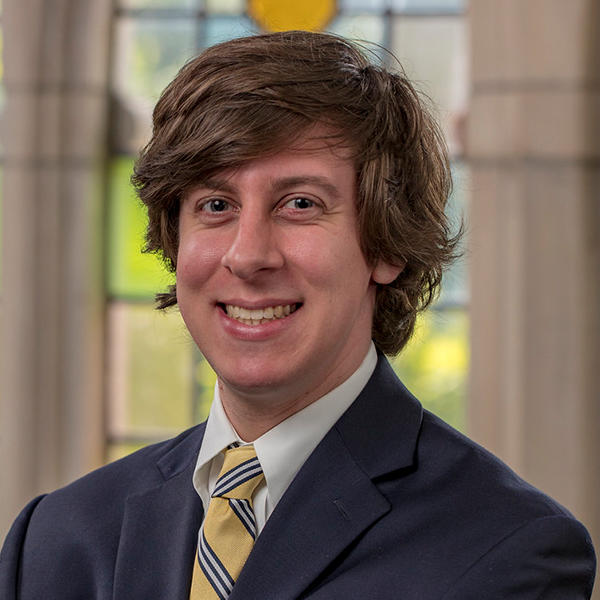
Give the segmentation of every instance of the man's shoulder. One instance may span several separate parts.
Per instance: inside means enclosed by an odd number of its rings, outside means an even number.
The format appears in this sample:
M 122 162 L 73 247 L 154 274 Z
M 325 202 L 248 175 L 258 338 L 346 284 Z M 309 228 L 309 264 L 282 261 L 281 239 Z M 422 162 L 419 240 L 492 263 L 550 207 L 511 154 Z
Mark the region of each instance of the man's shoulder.
M 563 516 L 572 517 L 571 513 L 558 502 L 520 476 L 500 458 L 462 433 L 452 427 L 431 412 L 424 410 L 417 460 L 426 477 L 442 486 L 451 497 L 454 491 L 467 499 L 462 501 L 472 508 L 494 510 L 496 520 L 504 518 L 517 520 L 548 516 Z
M 532 585 L 532 589 L 544 589 L 545 581 L 564 583 L 589 591 L 593 579 L 594 553 L 589 534 L 571 513 L 558 502 L 523 479 L 499 458 L 427 410 L 404 388 L 389 378 L 389 383 L 371 391 L 365 407 L 379 412 L 375 417 L 380 428 L 375 429 L 361 411 L 358 415 L 363 426 L 352 430 L 355 436 L 368 437 L 371 442 L 359 441 L 358 448 L 368 447 L 386 467 L 386 472 L 376 472 L 372 480 L 390 508 L 371 529 L 356 550 L 358 562 L 372 565 L 373 572 L 381 568 L 373 562 L 374 557 L 386 556 L 389 567 L 382 576 L 397 585 L 418 591 L 418 597 L 440 597 L 447 592 L 449 598 L 475 597 L 483 589 L 490 589 L 490 598 L 508 597 L 501 582 L 523 579 L 523 586 Z M 547 556 L 556 556 L 559 566 L 572 565 L 561 573 Z M 411 428 L 398 420 L 400 416 L 412 418 Z M 361 466 L 374 464 L 360 456 Z M 397 565 L 410 565 L 410 569 L 402 569 Z M 414 434 L 414 443 L 406 439 Z M 412 451 L 407 461 L 407 449 Z
M 580 586 L 589 597 L 594 577 L 595 563 L 594 551 L 589 533 L 573 514 L 552 497 L 525 480 L 499 458 L 428 411 L 424 411 L 417 461 L 429 488 L 430 495 L 435 493 L 438 499 L 428 516 L 439 525 L 435 535 L 443 552 L 448 553 L 448 562 L 454 565 L 448 582 L 454 579 L 447 598 L 470 597 L 465 590 L 479 589 L 485 584 L 489 590 L 531 585 L 535 572 L 542 590 L 546 584 L 564 592 L 557 592 L 557 597 L 573 597 L 575 587 Z M 423 489 L 415 494 L 425 497 Z
M 520 554 L 525 559 L 556 552 L 567 557 L 579 557 L 587 573 L 594 562 L 594 553 L 590 536 L 584 526 L 559 502 L 521 477 L 499 458 L 425 409 L 415 461 L 418 466 L 409 487 L 411 492 L 394 506 L 406 511 L 407 502 L 413 505 L 415 519 L 425 531 L 430 523 L 436 524 L 429 542 L 424 535 L 420 541 L 435 545 L 454 567 L 448 572 L 456 574 L 471 569 L 485 569 L 489 561 L 510 561 L 510 555 Z M 405 493 L 407 482 L 403 483 Z
M 87 519 L 105 523 L 112 518 L 119 519 L 124 509 L 126 499 L 131 495 L 143 493 L 161 484 L 167 479 L 193 467 L 201 442 L 204 424 L 189 429 L 173 438 L 144 447 L 120 459 L 99 468 L 65 486 L 45 495 L 36 505 L 31 520 L 49 523 L 64 520 L 67 515 L 68 520 L 81 523 Z
M 198 499 L 192 484 L 192 474 L 203 433 L 203 426 L 197 426 L 172 439 L 148 446 L 126 457 L 102 467 L 63 487 L 30 502 L 17 518 L 6 539 L 0 558 L 0 595 L 16 590 L 22 578 L 23 597 L 32 598 L 45 597 L 78 598 L 87 597 L 90 589 L 102 590 L 101 597 L 112 597 L 113 581 L 118 555 L 123 544 L 133 544 L 142 537 L 160 539 L 174 532 L 183 514 L 194 527 Z M 179 544 L 190 543 L 183 534 L 177 538 Z M 156 523 L 156 514 L 161 516 L 161 524 Z M 39 572 L 39 564 L 45 568 Z
M 366 434 L 362 426 L 370 418 L 374 419 L 369 428 L 370 435 L 383 443 L 384 448 L 377 452 L 380 456 L 396 456 L 397 465 L 388 462 L 388 467 L 401 475 L 398 480 L 405 495 L 408 489 L 425 498 L 437 499 L 442 506 L 452 504 L 458 511 L 463 506 L 472 522 L 475 516 L 471 509 L 495 510 L 498 519 L 516 520 L 555 515 L 572 516 L 563 506 L 523 479 L 499 458 L 422 406 L 420 401 L 402 384 L 387 361 L 382 356 L 370 384 L 365 400 L 352 418 L 359 424 L 358 434 L 354 430 L 354 437 Z
M 403 498 L 411 497 L 417 506 L 427 506 L 434 509 L 437 501 L 441 511 L 446 511 L 446 505 L 451 504 L 458 512 L 462 507 L 472 523 L 476 516 L 471 509 L 478 509 L 483 512 L 495 510 L 499 519 L 505 518 L 509 521 L 548 515 L 571 515 L 564 507 L 520 477 L 498 457 L 423 407 L 418 399 L 403 385 L 385 358 L 381 355 L 377 368 L 360 398 L 340 423 L 346 441 L 353 450 L 354 455 L 370 474 L 376 478 L 385 475 L 388 483 L 396 482 Z M 429 502 L 423 503 L 422 498 L 427 498 Z M 393 493 L 393 486 L 386 489 Z

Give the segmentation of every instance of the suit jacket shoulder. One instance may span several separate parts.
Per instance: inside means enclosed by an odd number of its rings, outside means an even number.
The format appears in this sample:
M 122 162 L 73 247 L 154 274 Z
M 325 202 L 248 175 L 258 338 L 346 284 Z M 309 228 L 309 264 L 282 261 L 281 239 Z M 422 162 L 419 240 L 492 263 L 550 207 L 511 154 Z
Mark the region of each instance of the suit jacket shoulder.
M 202 514 L 201 504 L 192 486 L 192 473 L 203 432 L 203 425 L 189 430 L 171 440 L 147 447 L 125 458 L 105 466 L 58 490 L 36 499 L 25 508 L 14 524 L 5 542 L 0 560 L 0 597 L 4 599 L 53 598 L 60 599 L 81 598 L 152 597 L 162 585 L 167 585 L 163 576 L 140 579 L 140 570 L 157 565 L 156 548 L 170 548 L 160 566 L 160 573 L 182 573 L 184 581 L 192 564 L 196 537 Z M 148 591 L 148 596 L 136 595 L 136 586 Z M 120 586 L 129 591 L 120 595 L 115 594 Z M 172 558 L 173 552 L 180 560 L 180 565 Z M 154 583 L 154 590 L 147 590 Z

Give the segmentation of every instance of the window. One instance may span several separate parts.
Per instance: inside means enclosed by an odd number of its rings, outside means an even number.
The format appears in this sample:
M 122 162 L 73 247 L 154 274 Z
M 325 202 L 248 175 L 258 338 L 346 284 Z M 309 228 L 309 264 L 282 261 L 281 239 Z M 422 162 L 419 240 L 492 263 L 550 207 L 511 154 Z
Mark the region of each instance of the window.
M 134 157 L 149 136 L 152 106 L 180 66 L 201 49 L 222 40 L 261 31 L 251 15 L 270 23 L 269 6 L 280 7 L 278 2 L 262 2 L 264 13 L 258 14 L 252 0 L 119 0 L 115 12 L 112 88 L 111 156 L 109 161 L 108 236 L 106 263 L 108 349 L 107 353 L 108 385 L 107 434 L 108 458 L 113 459 L 142 445 L 170 436 L 206 417 L 216 377 L 193 344 L 177 311 L 159 313 L 153 306 L 154 293 L 163 290 L 172 279 L 155 256 L 141 254 L 146 217 L 129 183 Z M 464 210 L 467 173 L 461 159 L 467 83 L 464 2 L 460 0 L 348 0 L 331 3 L 332 18 L 324 29 L 353 38 L 372 41 L 397 55 L 408 74 L 436 102 L 454 160 L 455 192 L 449 209 L 455 218 Z M 413 341 L 393 363 L 408 386 L 425 404 L 458 427 L 464 426 L 464 404 L 468 358 L 465 268 L 462 262 L 452 271 L 445 282 L 443 294 L 434 309 L 420 319 Z M 318 0 L 319 10 L 329 3 Z M 389 60 L 381 50 L 381 60 Z

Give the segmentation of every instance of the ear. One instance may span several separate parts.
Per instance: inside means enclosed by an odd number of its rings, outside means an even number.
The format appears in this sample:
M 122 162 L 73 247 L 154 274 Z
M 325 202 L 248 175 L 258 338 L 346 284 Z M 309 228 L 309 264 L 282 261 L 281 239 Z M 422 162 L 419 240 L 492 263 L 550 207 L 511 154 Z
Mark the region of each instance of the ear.
M 371 279 L 378 284 L 390 284 L 396 279 L 403 270 L 405 266 L 405 263 L 398 265 L 393 265 L 389 263 L 381 261 L 378 261 L 373 269 Z

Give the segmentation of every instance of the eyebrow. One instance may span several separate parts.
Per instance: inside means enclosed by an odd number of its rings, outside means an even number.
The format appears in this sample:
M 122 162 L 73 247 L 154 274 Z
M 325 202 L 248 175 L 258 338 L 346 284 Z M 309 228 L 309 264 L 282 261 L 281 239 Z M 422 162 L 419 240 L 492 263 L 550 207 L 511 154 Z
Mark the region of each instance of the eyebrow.
M 220 178 L 215 176 L 200 180 L 193 186 L 194 190 L 199 188 L 208 190 L 223 191 L 229 193 L 234 193 L 235 189 L 229 182 L 228 179 Z
M 340 193 L 337 187 L 324 177 L 316 175 L 299 175 L 280 178 L 275 181 L 273 187 L 275 191 L 281 191 L 288 188 L 303 185 L 313 185 L 319 187 L 334 198 L 339 198 Z
M 280 192 L 288 188 L 303 185 L 313 185 L 319 187 L 334 198 L 339 198 L 340 194 L 338 188 L 325 177 L 314 175 L 295 175 L 291 176 L 278 178 L 274 181 L 272 187 L 275 192 Z M 232 194 L 236 192 L 236 188 L 230 182 L 228 178 L 221 178 L 217 176 L 215 177 L 210 177 L 199 182 L 195 187 L 213 190 L 217 190 Z

